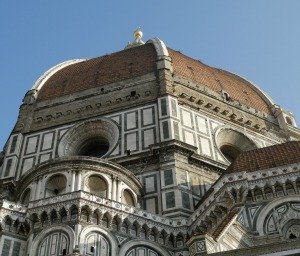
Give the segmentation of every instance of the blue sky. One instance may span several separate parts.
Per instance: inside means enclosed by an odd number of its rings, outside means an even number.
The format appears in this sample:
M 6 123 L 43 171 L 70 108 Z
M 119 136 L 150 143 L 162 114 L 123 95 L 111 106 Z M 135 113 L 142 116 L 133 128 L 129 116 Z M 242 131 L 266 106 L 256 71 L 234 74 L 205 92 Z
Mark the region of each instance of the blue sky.
M 231 0 L 220 0 L 160 1 L 156 0 L 148 1 L 104 1 L 94 0 L 84 1 L 80 0 L 26 1 L 2 0 L 0 4 L 0 84 L 1 88 L 0 101 L 0 151 L 4 145 L 15 123 L 23 96 L 32 86 L 41 74 L 51 67 L 62 61 L 79 58 L 91 58 L 123 49 L 128 41 L 132 41 L 132 33 L 136 27 L 140 26 L 144 33 L 144 41 L 154 37 L 159 37 L 169 46 L 205 63 L 237 73 L 256 83 L 274 99 L 276 103 L 294 113 L 300 125 L 300 105 L 299 101 L 300 65 L 300 0 L 253 0 L 249 1 Z

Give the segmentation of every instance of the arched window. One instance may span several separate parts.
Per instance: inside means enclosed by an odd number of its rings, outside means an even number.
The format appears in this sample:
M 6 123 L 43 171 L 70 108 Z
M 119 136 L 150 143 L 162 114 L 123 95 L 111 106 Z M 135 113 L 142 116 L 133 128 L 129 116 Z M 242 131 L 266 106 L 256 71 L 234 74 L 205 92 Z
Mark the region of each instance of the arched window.
M 96 175 L 90 175 L 92 176 L 88 177 L 86 184 L 88 191 L 89 192 L 97 196 L 107 198 L 107 192 L 108 188 L 107 183 L 103 177 Z
M 101 234 L 96 232 L 92 232 L 87 235 L 85 239 L 85 254 L 83 255 L 102 256 L 110 256 L 110 247 L 109 243 L 105 237 Z
M 131 191 L 127 189 L 126 188 L 123 192 L 122 201 L 122 203 L 132 206 L 135 206 L 135 202 L 134 197 Z
M 40 244 L 36 255 L 39 256 L 43 255 L 44 256 L 60 256 L 69 254 L 69 238 L 67 234 L 57 231 L 59 232 L 52 233 L 45 237 Z
M 57 174 L 52 176 L 47 180 L 45 187 L 45 197 L 57 196 L 57 195 L 65 193 L 67 182 L 67 180 L 65 176 L 61 174 Z

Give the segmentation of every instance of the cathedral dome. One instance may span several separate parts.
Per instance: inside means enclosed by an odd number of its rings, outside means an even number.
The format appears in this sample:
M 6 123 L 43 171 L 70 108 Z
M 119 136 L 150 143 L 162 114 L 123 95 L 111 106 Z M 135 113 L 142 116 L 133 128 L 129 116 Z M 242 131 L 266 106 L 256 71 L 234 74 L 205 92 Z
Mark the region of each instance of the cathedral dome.
M 233 73 L 209 66 L 169 48 L 158 37 L 143 43 L 141 29 L 134 31 L 135 40 L 127 45 L 125 49 L 115 53 L 87 60 L 77 59 L 64 62 L 55 66 L 42 75 L 24 97 L 16 123 L 0 158 L 0 255 L 28 255 L 59 256 L 63 255 L 148 256 L 211 254 L 234 255 L 260 252 L 265 255 L 271 251 L 275 251 L 274 244 L 287 253 L 299 246 L 300 208 L 300 141 L 300 132 L 291 113 L 278 106 L 260 89 L 252 83 Z M 254 241 L 263 241 L 258 246 Z
M 50 74 L 39 79 L 33 89 L 37 89 L 38 93 L 37 102 L 54 99 L 58 97 L 70 95 L 75 93 L 94 88 L 101 88 L 102 86 L 142 76 L 151 73 L 155 73 L 158 68 L 157 62 L 163 57 L 170 57 L 173 67 L 172 72 L 174 76 L 178 76 L 188 80 L 207 89 L 206 93 L 212 92 L 225 96 L 232 101 L 236 101 L 246 106 L 267 114 L 272 114 L 271 108 L 274 103 L 263 91 L 253 84 L 245 79 L 237 75 L 227 71 L 209 66 L 199 61 L 189 57 L 177 51 L 165 47 L 164 43 L 158 39 L 153 39 L 144 44 L 128 47 L 124 50 L 92 59 L 69 62 L 64 65 L 58 65 L 58 68 L 54 68 Z

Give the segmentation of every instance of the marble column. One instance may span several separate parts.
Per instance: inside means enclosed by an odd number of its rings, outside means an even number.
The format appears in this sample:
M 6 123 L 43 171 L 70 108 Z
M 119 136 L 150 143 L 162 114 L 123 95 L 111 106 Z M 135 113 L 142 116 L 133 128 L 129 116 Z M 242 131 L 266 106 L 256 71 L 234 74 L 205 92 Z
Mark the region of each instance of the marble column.
M 81 189 L 81 181 L 82 177 L 81 172 L 77 172 L 77 184 L 76 191 L 82 190 Z
M 75 188 L 76 175 L 75 171 L 71 171 L 71 191 L 69 192 L 74 192 Z
M 113 200 L 116 200 L 116 182 L 115 182 L 116 180 L 114 176 L 112 174 L 111 179 L 112 184 L 111 187 L 111 194 L 110 192 L 111 198 L 109 199 Z

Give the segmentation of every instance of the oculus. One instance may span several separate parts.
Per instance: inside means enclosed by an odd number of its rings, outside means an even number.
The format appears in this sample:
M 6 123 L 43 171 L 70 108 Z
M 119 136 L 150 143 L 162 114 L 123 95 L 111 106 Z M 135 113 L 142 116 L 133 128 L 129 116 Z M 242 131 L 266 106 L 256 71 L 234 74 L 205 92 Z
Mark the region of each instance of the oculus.
M 108 119 L 94 119 L 79 124 L 73 127 L 63 135 L 58 147 L 58 156 L 83 156 L 103 158 L 109 155 L 113 151 L 117 144 L 119 137 L 119 129 L 116 123 Z

